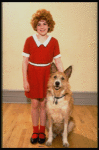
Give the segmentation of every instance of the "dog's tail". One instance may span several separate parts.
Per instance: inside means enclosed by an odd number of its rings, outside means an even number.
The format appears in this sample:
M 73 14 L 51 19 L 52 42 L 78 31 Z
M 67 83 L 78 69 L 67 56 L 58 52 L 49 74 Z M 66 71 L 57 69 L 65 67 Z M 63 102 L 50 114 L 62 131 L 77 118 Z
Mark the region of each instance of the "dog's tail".
M 69 121 L 68 128 L 67 132 L 68 130 L 68 134 L 72 131 L 75 125 L 74 120 L 71 116 Z

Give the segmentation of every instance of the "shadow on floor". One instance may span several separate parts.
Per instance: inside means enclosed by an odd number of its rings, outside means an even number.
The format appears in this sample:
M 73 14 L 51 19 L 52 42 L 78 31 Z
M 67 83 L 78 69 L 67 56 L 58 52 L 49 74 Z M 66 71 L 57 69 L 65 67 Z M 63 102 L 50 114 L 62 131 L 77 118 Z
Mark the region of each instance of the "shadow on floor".
M 31 103 L 31 99 L 29 98 L 27 98 L 27 103 Z
M 71 148 L 97 148 L 97 141 L 92 141 L 94 140 L 88 139 L 89 138 L 82 136 L 84 135 L 75 134 L 77 133 L 73 133 L 69 135 L 68 140 L 70 146 L 68 147 Z M 52 146 L 49 146 L 49 148 L 64 148 L 62 144 L 62 137 L 61 136 L 57 136 L 53 141 Z

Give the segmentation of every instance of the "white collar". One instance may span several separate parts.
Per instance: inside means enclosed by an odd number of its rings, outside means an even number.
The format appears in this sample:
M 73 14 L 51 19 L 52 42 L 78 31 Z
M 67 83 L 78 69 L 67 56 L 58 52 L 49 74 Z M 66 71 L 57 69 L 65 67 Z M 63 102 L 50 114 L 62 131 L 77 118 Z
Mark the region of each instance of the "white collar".
M 35 33 L 33 36 L 33 38 L 39 48 L 40 45 L 44 45 L 46 47 L 49 42 L 50 41 L 52 37 L 49 35 L 48 36 L 48 37 L 44 43 L 40 43 L 40 42 L 37 37 Z

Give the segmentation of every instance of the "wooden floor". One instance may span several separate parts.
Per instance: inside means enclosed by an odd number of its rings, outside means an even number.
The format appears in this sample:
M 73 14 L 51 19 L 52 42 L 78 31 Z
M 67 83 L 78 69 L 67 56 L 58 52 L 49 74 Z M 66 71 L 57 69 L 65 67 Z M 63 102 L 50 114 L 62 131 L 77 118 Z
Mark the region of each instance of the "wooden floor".
M 29 104 L 17 104 L 3 103 L 2 106 L 2 116 L 3 114 L 2 121 L 3 122 L 2 129 L 2 147 L 5 148 L 40 148 L 47 147 L 45 144 L 35 144 L 35 145 L 30 143 L 30 138 L 32 134 L 32 130 L 31 113 L 31 105 Z M 97 146 L 97 106 L 76 106 L 78 105 L 74 106 L 73 116 L 75 120 L 76 126 L 74 129 L 74 131 L 69 135 L 68 139 L 70 146 L 68 147 L 73 148 L 96 148 Z M 53 145 L 48 147 L 54 148 L 63 148 L 62 143 L 62 138 L 63 137 L 59 136 L 55 138 L 53 141 Z M 46 136 L 48 136 L 47 130 L 46 132 Z

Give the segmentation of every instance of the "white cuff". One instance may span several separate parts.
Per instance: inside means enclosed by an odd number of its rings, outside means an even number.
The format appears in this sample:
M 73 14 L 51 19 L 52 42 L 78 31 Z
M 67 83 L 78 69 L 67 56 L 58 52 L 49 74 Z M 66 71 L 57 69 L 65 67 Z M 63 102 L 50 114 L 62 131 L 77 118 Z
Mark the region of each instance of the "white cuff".
M 22 51 L 22 55 L 26 57 L 29 57 L 31 55 L 23 52 Z
M 61 57 L 61 54 L 59 54 L 55 56 L 54 59 Z

